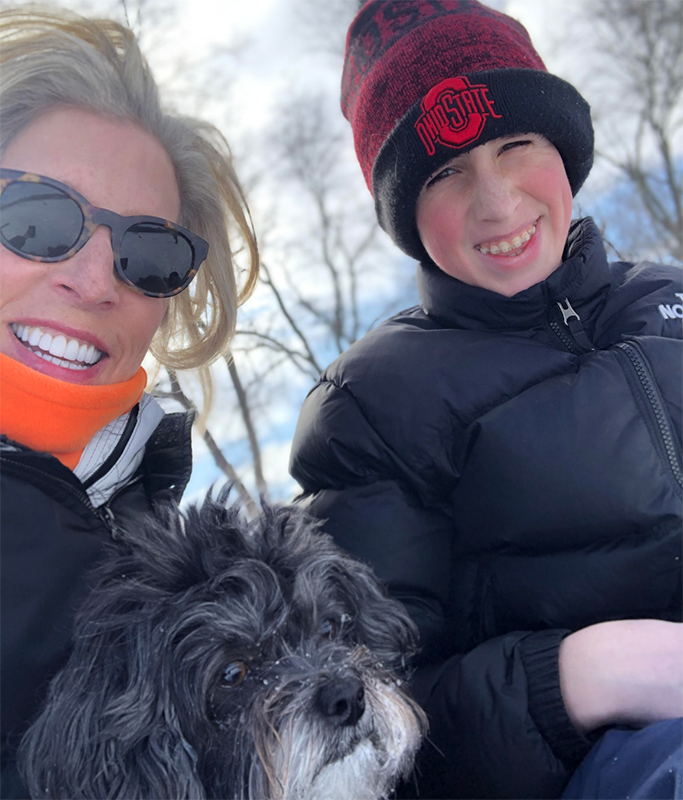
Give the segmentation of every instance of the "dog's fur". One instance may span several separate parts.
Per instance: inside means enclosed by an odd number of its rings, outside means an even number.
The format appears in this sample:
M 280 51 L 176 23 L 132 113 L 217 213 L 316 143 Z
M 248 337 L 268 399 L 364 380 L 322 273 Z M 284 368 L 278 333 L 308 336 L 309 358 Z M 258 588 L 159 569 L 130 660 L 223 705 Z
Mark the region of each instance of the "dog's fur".
M 278 800 L 357 800 L 385 797 L 410 769 L 426 725 L 424 715 L 404 690 L 405 659 L 415 650 L 416 630 L 400 604 L 389 598 L 368 567 L 341 552 L 328 536 L 295 507 L 265 508 L 262 517 L 250 525 L 241 520 L 238 511 L 210 498 L 184 515 L 169 506 L 162 516 L 125 535 L 97 574 L 95 589 L 77 619 L 75 648 L 67 665 L 52 683 L 45 708 L 24 739 L 19 759 L 32 797 L 69 798 L 274 798 Z

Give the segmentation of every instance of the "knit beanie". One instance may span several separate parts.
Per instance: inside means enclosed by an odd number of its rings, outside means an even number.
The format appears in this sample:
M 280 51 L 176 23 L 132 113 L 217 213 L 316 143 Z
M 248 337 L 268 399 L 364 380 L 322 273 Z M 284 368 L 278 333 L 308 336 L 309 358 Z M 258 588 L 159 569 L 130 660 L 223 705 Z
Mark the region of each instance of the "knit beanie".
M 573 86 L 548 72 L 533 47 L 526 29 L 516 20 L 474 0 L 370 0 L 364 4 L 348 30 L 340 107 L 352 126 L 356 151 L 367 185 L 373 195 L 379 223 L 403 251 L 421 261 L 428 258 L 418 234 L 415 218 L 417 197 L 426 181 L 444 163 L 486 142 L 511 134 L 540 133 L 553 143 L 561 155 L 573 194 L 580 189 L 593 163 L 593 131 L 588 104 Z

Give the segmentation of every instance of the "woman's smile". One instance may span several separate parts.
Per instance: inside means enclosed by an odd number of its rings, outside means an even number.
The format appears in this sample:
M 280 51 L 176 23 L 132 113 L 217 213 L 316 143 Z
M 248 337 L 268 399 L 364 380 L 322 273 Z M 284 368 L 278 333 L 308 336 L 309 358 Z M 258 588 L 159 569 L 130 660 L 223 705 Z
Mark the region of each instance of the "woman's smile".
M 10 328 L 20 343 L 36 356 L 60 367 L 80 371 L 86 370 L 95 366 L 106 354 L 101 348 L 81 338 L 57 331 L 52 326 L 11 323 Z

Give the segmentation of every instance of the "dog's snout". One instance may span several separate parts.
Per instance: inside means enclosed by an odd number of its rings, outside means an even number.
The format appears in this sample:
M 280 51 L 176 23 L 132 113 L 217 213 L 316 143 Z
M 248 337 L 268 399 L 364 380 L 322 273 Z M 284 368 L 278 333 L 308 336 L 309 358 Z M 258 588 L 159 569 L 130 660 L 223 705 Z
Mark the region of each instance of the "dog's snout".
M 318 709 L 334 723 L 340 726 L 355 725 L 361 717 L 365 708 L 365 693 L 363 685 L 360 680 L 354 677 L 336 677 L 322 686 L 317 696 Z

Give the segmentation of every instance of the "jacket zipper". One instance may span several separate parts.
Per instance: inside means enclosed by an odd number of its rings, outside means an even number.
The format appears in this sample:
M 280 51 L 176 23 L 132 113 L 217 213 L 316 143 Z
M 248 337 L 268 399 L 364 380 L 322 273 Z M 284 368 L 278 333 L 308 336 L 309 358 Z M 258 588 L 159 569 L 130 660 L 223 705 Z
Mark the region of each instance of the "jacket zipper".
M 110 528 L 112 539 L 115 540 L 120 539 L 121 529 L 116 523 L 116 518 L 110 504 L 120 495 L 127 491 L 133 484 L 138 483 L 142 481 L 142 477 L 138 474 L 122 486 L 112 493 L 108 500 L 96 510 L 102 509 L 103 513 L 106 514 L 110 522 Z
M 22 464 L 21 469 L 37 474 L 43 478 L 60 486 L 80 502 L 103 523 L 114 539 L 116 535 L 116 526 L 115 517 L 107 502 L 101 506 L 96 508 L 92 503 L 86 492 L 82 492 L 67 481 L 52 474 L 39 469 L 30 465 Z
M 564 327 L 549 314 L 549 326 L 566 349 L 577 356 L 595 350 L 584 329 L 580 317 L 571 305 L 569 299 L 565 298 L 564 305 L 561 301 L 556 303 L 562 315 Z
M 651 409 L 660 434 L 671 470 L 679 486 L 683 489 L 683 473 L 679 461 L 674 438 L 656 383 L 647 363 L 645 355 L 640 352 L 640 348 L 634 342 L 621 342 L 616 345 L 627 357 L 639 381 Z

